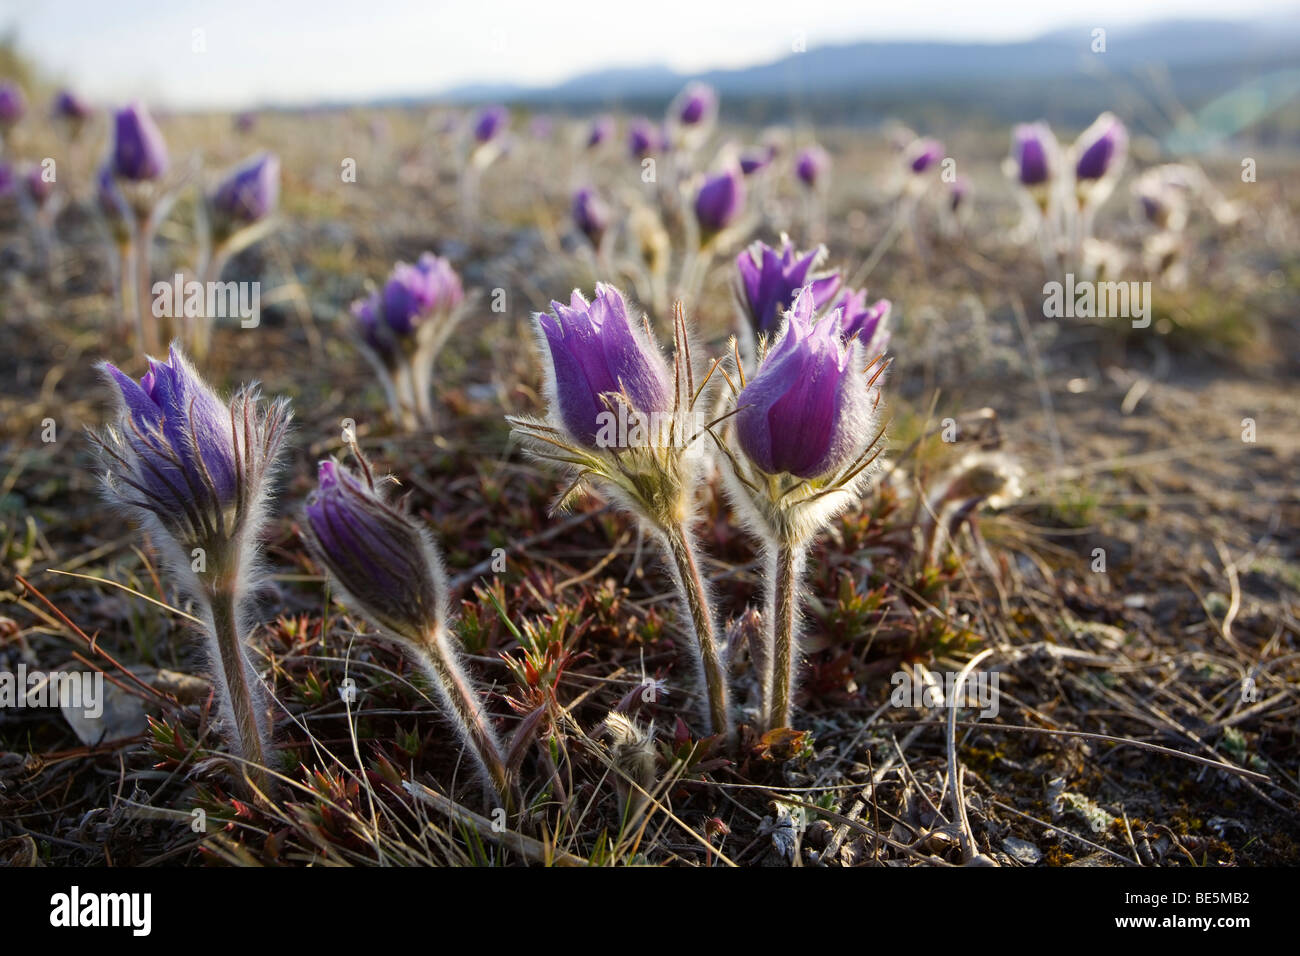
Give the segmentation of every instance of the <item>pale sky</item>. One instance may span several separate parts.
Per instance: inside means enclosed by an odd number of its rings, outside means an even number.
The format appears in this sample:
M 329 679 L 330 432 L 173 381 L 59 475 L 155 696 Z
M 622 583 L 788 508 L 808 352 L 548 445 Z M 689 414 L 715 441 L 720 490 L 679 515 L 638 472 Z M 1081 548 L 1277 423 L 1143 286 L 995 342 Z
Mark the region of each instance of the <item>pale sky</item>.
M 551 0 L 313 0 L 0 0 L 0 31 L 16 34 L 18 45 L 46 71 L 101 103 L 139 97 L 164 106 L 238 108 L 267 102 L 292 103 L 427 94 L 467 82 L 514 82 L 541 87 L 593 69 L 662 63 L 682 72 L 751 65 L 788 54 L 797 33 L 805 35 L 810 52 L 820 44 L 889 39 L 1016 40 L 1065 26 L 1114 28 L 1170 17 L 1249 18 L 1294 12 L 1300 0 L 1047 0 L 998 0 L 970 3 L 906 0 L 902 3 L 873 0 L 743 0 Z

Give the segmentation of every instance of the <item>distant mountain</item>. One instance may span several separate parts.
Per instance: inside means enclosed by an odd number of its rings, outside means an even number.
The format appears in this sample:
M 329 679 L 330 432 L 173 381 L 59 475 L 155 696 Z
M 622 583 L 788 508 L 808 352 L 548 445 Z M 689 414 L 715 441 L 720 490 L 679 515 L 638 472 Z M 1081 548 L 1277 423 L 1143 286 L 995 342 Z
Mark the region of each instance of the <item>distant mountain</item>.
M 1043 115 L 1073 121 L 1120 95 L 1132 96 L 1134 82 L 1148 82 L 1153 71 L 1166 72 L 1171 92 L 1186 106 L 1195 106 L 1262 74 L 1300 64 L 1300 17 L 1249 21 L 1180 20 L 1107 31 L 1105 53 L 1093 53 L 1092 27 L 1053 31 L 1032 41 L 1008 43 L 868 42 L 813 47 L 764 65 L 686 75 L 655 66 L 589 72 L 548 88 L 512 86 L 462 86 L 439 95 L 438 100 L 462 103 L 503 101 L 536 108 L 586 110 L 616 105 L 657 110 L 689 80 L 698 78 L 718 88 L 726 111 L 762 119 L 792 110 L 851 119 L 886 109 L 902 115 L 921 109 L 968 113 L 981 110 L 1001 116 Z

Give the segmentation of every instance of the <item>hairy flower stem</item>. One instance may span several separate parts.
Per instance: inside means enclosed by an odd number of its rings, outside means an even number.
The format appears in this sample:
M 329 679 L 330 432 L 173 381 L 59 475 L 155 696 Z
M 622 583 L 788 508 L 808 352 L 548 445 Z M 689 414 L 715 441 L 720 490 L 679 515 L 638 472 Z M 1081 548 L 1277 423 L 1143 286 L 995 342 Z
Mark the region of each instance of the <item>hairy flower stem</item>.
M 729 745 L 732 741 L 733 731 L 730 717 L 726 673 L 718 643 L 713 614 L 706 589 L 700 574 L 694 551 L 693 537 L 685 524 L 662 528 L 672 560 L 676 578 L 687 607 L 695 634 L 697 651 L 707 694 L 712 734 L 723 734 Z
M 767 716 L 768 729 L 790 727 L 793 693 L 794 651 L 798 635 L 799 593 L 800 580 L 806 558 L 806 548 L 802 543 L 786 540 L 778 543 L 775 552 L 772 578 L 771 639 L 771 671 L 770 706 Z
M 446 646 L 447 636 L 440 624 L 415 651 L 416 661 L 429 678 L 447 711 L 451 714 L 470 745 L 472 756 L 489 779 L 500 806 L 512 812 L 512 790 L 500 744 L 483 707 L 481 699 L 451 650 Z
M 235 726 L 235 734 L 229 738 L 231 744 L 239 749 L 238 756 L 247 762 L 246 770 L 256 791 L 268 793 L 268 781 L 261 719 L 259 715 L 260 694 L 256 692 L 256 676 L 246 656 L 239 626 L 237 605 L 232 583 L 220 580 L 208 590 L 214 637 L 220 660 L 221 671 Z
M 142 347 L 144 336 L 143 319 L 137 301 L 137 289 L 135 259 L 135 245 L 128 239 L 117 244 L 119 256 L 119 266 L 117 278 L 121 301 L 120 329 L 126 330 L 129 322 L 134 328 L 137 338 L 136 347 Z M 129 332 L 125 332 L 124 337 L 129 338 Z
M 152 208 L 141 215 L 136 238 L 136 277 L 137 287 L 136 304 L 139 315 L 140 348 L 147 354 L 155 354 L 159 349 L 163 338 L 171 335 L 172 329 L 160 330 L 160 324 L 153 311 L 152 280 L 152 248 L 156 227 Z

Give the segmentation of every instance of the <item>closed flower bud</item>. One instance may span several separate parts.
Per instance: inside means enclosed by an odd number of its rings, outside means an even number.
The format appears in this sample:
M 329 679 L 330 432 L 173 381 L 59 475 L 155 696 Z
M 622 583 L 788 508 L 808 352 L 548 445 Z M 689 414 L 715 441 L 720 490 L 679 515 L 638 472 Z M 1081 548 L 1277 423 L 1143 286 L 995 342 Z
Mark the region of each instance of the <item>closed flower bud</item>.
M 24 115 L 26 111 L 26 97 L 21 88 L 14 82 L 0 82 L 0 125 L 7 128 L 17 123 Z
M 578 443 L 593 449 L 606 419 L 603 415 L 615 409 L 619 400 L 626 401 L 635 413 L 670 412 L 674 407 L 674 391 L 670 372 L 662 355 L 645 334 L 631 323 L 623 297 L 615 287 L 599 283 L 594 301 L 590 303 L 575 289 L 569 307 L 553 301 L 550 313 L 537 313 L 536 319 L 549 352 L 548 393 L 554 418 Z
M 776 152 L 770 147 L 757 147 L 745 151 L 740 155 L 739 162 L 743 174 L 747 177 L 752 176 L 768 168 L 773 160 Z
M 822 246 L 808 252 L 798 253 L 789 238 L 783 235 L 779 251 L 762 242 L 756 242 L 737 256 L 736 264 L 739 276 L 738 300 L 755 334 L 771 334 L 777 330 L 781 312 L 789 309 L 797 293 L 805 286 L 810 286 L 814 310 L 820 310 L 834 295 L 840 283 L 839 272 L 817 273 L 813 272 L 825 257 L 826 251 Z
M 280 161 L 276 155 L 268 152 L 253 157 L 234 169 L 218 186 L 211 199 L 212 206 L 219 218 L 232 225 L 248 225 L 264 219 L 274 211 L 278 201 L 280 185 Z
M 475 122 L 473 130 L 475 139 L 482 144 L 488 143 L 494 139 L 505 129 L 509 121 L 509 114 L 505 107 L 497 105 L 488 107 L 481 111 Z
M 200 378 L 174 345 L 165 363 L 149 358 L 149 372 L 138 382 L 107 362 L 102 367 L 119 390 L 119 419 L 97 439 L 105 452 L 106 484 L 115 497 L 123 503 L 148 512 L 184 543 L 209 545 L 232 534 L 258 505 L 265 491 L 261 482 L 280 445 L 290 416 L 283 402 L 261 411 L 255 390 L 242 390 L 230 403 L 224 401 Z
M 125 179 L 138 182 L 159 179 L 169 168 L 169 157 L 165 142 L 160 131 L 145 107 L 138 103 L 134 103 L 115 113 L 112 155 L 115 174 Z
M 827 477 L 858 457 L 873 437 L 872 412 L 876 399 L 865 372 L 861 346 L 841 340 L 839 323 L 831 316 L 814 325 L 814 303 L 811 289 L 802 290 L 788 313 L 784 332 L 737 398 L 736 432 L 741 450 L 758 469 L 770 475 L 786 473 L 804 479 Z
M 37 207 L 43 206 L 53 193 L 55 183 L 45 177 L 45 170 L 43 166 L 38 164 L 28 164 L 23 177 L 25 187 L 29 196 Z
M 378 626 L 418 642 L 434 628 L 443 613 L 445 583 L 441 568 L 424 529 L 408 515 L 392 506 L 365 482 L 332 459 L 318 463 L 318 486 L 305 506 L 307 541 L 315 559 L 326 568 L 351 605 Z
M 821 183 L 829 169 L 831 163 L 829 155 L 823 148 L 815 144 L 800 150 L 796 157 L 795 168 L 796 174 L 803 183 L 810 188 L 815 188 Z
M 662 143 L 662 137 L 659 128 L 646 117 L 637 117 L 630 122 L 628 138 L 629 150 L 633 158 L 642 159 L 660 150 Z
M 696 216 L 702 232 L 706 238 L 711 238 L 733 224 L 744 210 L 746 194 L 743 178 L 738 168 L 730 168 L 715 176 L 707 178 L 697 193 L 694 206 Z
M 1055 138 L 1046 123 L 1039 122 L 1031 124 L 1020 124 L 1014 128 L 1011 160 L 1013 173 L 1021 185 L 1030 188 L 1045 185 L 1054 177 L 1057 148 Z
M 590 127 L 586 144 L 588 148 L 594 148 L 611 139 L 614 133 L 614 120 L 606 115 L 595 119 Z
M 500 745 L 482 699 L 463 665 L 461 648 L 447 628 L 447 584 L 442 562 L 426 529 L 405 512 L 391 505 L 375 489 L 367 466 L 364 480 L 330 459 L 319 464 L 317 488 L 306 503 L 304 538 L 315 560 L 325 568 L 347 604 L 382 630 L 387 637 L 399 639 L 433 684 L 444 713 L 496 791 L 496 800 L 509 803 L 511 789 Z
M 1121 166 L 1127 149 L 1127 132 L 1125 126 L 1111 113 L 1107 112 L 1100 115 L 1089 128 L 1081 134 L 1074 147 L 1076 159 L 1075 174 L 1078 181 L 1083 182 L 1101 179 Z
M 911 171 L 916 174 L 924 173 L 943 159 L 943 144 L 935 139 L 918 139 L 909 146 L 905 153 L 904 158 Z
M 205 638 L 221 730 L 252 782 L 253 791 L 268 792 L 266 765 L 270 732 L 261 684 L 247 650 L 248 633 L 255 618 L 252 597 L 265 582 L 258 565 L 257 546 L 268 497 L 270 479 L 291 415 L 283 399 L 263 408 L 255 388 L 242 388 L 229 403 L 219 398 L 173 346 L 167 362 L 149 359 L 150 371 L 138 382 L 106 362 L 101 366 L 118 390 L 117 419 L 92 438 L 100 448 L 107 497 L 148 529 L 153 543 L 164 555 L 163 568 L 198 608 L 197 617 Z
M 92 112 L 91 106 L 70 90 L 64 89 L 56 95 L 53 106 L 53 113 L 57 118 L 77 122 L 83 121 L 89 118 Z
M 711 87 L 702 83 L 692 83 L 685 88 L 679 97 L 676 115 L 679 122 L 686 126 L 696 126 L 710 122 L 716 115 L 718 104 L 717 92 Z
M 583 187 L 576 192 L 573 197 L 572 212 L 575 223 L 595 248 L 599 248 L 610 220 L 610 212 L 608 207 L 592 189 Z

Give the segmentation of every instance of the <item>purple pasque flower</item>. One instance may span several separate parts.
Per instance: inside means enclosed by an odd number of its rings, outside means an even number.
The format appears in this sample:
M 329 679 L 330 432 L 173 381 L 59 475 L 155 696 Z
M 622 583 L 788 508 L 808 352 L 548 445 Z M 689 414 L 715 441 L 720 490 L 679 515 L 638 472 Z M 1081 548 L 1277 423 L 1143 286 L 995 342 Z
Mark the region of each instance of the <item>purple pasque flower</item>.
M 866 289 L 856 290 L 845 288 L 832 304 L 830 311 L 839 313 L 838 319 L 842 336 L 847 343 L 856 337 L 863 345 L 869 360 L 885 352 L 889 342 L 888 320 L 892 303 L 884 298 L 868 305 Z
M 463 287 L 459 277 L 446 259 L 426 251 L 414 265 L 402 262 L 396 264 L 382 291 L 381 300 L 383 321 L 398 338 L 410 335 L 421 322 L 437 313 L 451 313 L 464 301 Z
M 800 150 L 796 156 L 795 167 L 796 176 L 809 188 L 815 188 L 823 178 L 828 171 L 831 163 L 829 154 L 820 146 L 815 143 Z
M 870 421 L 875 397 L 864 369 L 861 346 L 841 339 L 839 323 L 832 316 L 815 323 L 812 290 L 803 289 L 790 310 L 781 336 L 737 397 L 736 436 L 743 454 L 761 471 L 771 475 L 788 474 L 808 480 L 828 476 L 853 461 L 870 441 Z
M 169 164 L 169 156 L 163 136 L 146 108 L 136 101 L 115 113 L 112 158 L 115 172 L 119 177 L 136 182 L 157 179 L 167 171 Z
M 407 514 L 391 505 L 365 480 L 331 459 L 318 463 L 318 484 L 305 505 L 304 538 L 313 556 L 357 608 L 378 625 L 404 637 L 422 640 L 440 619 L 444 601 L 442 571 L 423 528 Z
M 509 121 L 509 114 L 507 109 L 499 104 L 484 108 L 476 119 L 473 129 L 474 138 L 481 144 L 485 144 L 493 140 L 505 129 Z
M 26 111 L 26 98 L 22 89 L 17 83 L 10 81 L 2 81 L 0 85 L 0 126 L 9 127 L 15 124 L 22 118 Z
M 283 400 L 262 411 L 255 389 L 241 390 L 231 402 L 225 402 L 203 381 L 174 344 L 165 363 L 149 357 L 149 372 L 138 382 L 107 362 L 100 366 L 117 388 L 118 420 L 96 438 L 104 454 L 106 485 L 112 497 L 130 507 L 147 512 L 185 544 L 215 545 L 219 539 L 231 539 L 235 528 L 259 506 L 264 492 L 263 480 L 278 451 L 291 416 Z
M 30 197 L 37 207 L 43 206 L 53 193 L 55 182 L 46 178 L 44 165 L 33 163 L 26 167 L 23 178 L 24 184 Z
M 739 163 L 743 175 L 749 177 L 768 168 L 775 158 L 775 151 L 771 146 L 748 149 L 740 154 Z
M 584 187 L 576 191 L 573 197 L 572 212 L 575 223 L 591 243 L 593 247 L 599 248 L 603 237 L 610 223 L 611 215 L 609 208 L 593 189 Z
M 630 321 L 625 300 L 617 288 L 603 283 L 597 285 L 595 301 L 589 302 L 575 289 L 569 307 L 553 300 L 550 313 L 537 313 L 535 317 L 549 352 L 548 392 L 554 417 L 578 443 L 594 448 L 605 414 L 613 409 L 619 395 L 633 411 L 647 415 L 674 410 L 675 395 L 670 370 L 656 346 Z
M 913 173 L 918 174 L 924 173 L 943 159 L 944 153 L 943 143 L 931 138 L 916 139 L 905 152 L 904 159 Z
M 1013 170 L 1020 184 L 1027 187 L 1036 187 L 1047 183 L 1055 174 L 1056 141 L 1048 125 L 1042 121 L 1029 124 L 1018 124 L 1013 131 L 1012 156 Z
M 280 187 L 280 160 L 274 153 L 264 152 L 247 160 L 230 172 L 213 193 L 211 203 L 217 214 L 228 222 L 240 224 L 251 224 L 266 218 L 277 206 Z
M 636 117 L 629 124 L 628 140 L 629 150 L 634 159 L 643 159 L 660 150 L 663 142 L 663 138 L 658 127 L 646 117 Z
M 716 91 L 709 85 L 698 82 L 692 82 L 680 93 L 675 117 L 684 126 L 699 126 L 711 120 L 716 114 L 718 106 L 718 97 Z
M 789 309 L 797 293 L 806 286 L 810 289 L 814 309 L 819 310 L 830 300 L 839 286 L 841 278 L 837 271 L 814 274 L 815 269 L 825 257 L 826 251 L 823 245 L 804 253 L 797 252 L 789 238 L 782 234 L 780 250 L 776 250 L 761 241 L 756 242 L 737 256 L 736 264 L 739 277 L 738 298 L 756 334 L 771 334 L 777 330 L 781 312 Z
M 592 121 L 588 134 L 586 144 L 588 148 L 595 148 L 612 138 L 615 130 L 614 118 L 607 116 L 601 116 Z
M 710 238 L 732 225 L 744 210 L 746 193 L 743 177 L 738 167 L 730 166 L 722 172 L 706 179 L 697 192 L 694 205 L 695 215 L 705 237 Z
M 56 94 L 53 104 L 53 115 L 58 118 L 75 122 L 80 122 L 89 118 L 93 111 L 88 103 L 70 90 L 64 89 Z
M 1110 112 L 1104 112 L 1080 136 L 1073 147 L 1076 158 L 1075 172 L 1076 180 L 1082 182 L 1102 179 L 1112 170 L 1117 170 L 1122 163 L 1127 149 L 1127 132 L 1123 123 Z

